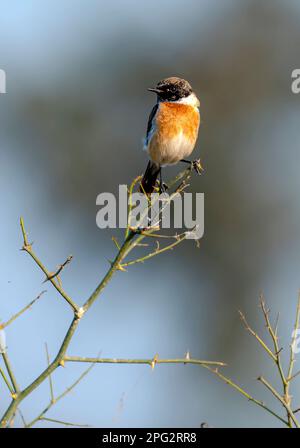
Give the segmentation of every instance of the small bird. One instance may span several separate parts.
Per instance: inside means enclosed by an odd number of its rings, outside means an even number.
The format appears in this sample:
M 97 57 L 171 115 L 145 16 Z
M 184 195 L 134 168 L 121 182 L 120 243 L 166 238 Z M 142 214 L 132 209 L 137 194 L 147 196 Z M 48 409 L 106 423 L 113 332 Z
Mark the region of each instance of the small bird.
M 146 136 L 144 144 L 144 148 L 148 153 L 150 159 L 141 183 L 141 190 L 147 194 L 151 194 L 155 188 L 157 178 L 160 174 L 160 191 L 165 187 L 162 181 L 161 168 L 167 165 L 171 165 L 176 164 L 180 161 L 192 164 L 198 173 L 200 163 L 197 167 L 196 162 L 187 161 L 185 158 L 191 155 L 196 143 L 200 124 L 200 113 L 199 111 L 200 103 L 191 86 L 186 80 L 176 77 L 170 77 L 160 81 L 155 88 L 148 88 L 148 90 L 157 94 L 157 102 L 151 112 L 149 117 Z

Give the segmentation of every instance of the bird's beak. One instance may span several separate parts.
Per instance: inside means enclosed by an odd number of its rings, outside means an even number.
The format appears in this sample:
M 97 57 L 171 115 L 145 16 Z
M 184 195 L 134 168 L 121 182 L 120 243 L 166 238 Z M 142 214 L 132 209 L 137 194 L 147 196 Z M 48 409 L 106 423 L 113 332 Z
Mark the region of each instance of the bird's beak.
M 163 93 L 162 92 L 162 90 L 157 88 L 148 88 L 147 90 L 151 92 L 153 92 L 157 94 Z

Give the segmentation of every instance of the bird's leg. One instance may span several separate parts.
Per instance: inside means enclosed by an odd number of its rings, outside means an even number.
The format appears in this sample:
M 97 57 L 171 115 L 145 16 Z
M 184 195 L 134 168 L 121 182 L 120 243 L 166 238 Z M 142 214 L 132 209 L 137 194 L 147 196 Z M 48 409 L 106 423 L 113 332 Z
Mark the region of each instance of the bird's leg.
M 182 159 L 181 162 L 190 164 L 191 169 L 194 169 L 197 174 L 200 175 L 202 171 L 204 171 L 203 167 L 202 167 L 200 159 L 197 159 L 193 161 L 185 160 L 187 159 Z
M 163 193 L 167 191 L 168 187 L 162 180 L 162 168 L 160 167 L 159 175 L 160 183 L 160 193 Z

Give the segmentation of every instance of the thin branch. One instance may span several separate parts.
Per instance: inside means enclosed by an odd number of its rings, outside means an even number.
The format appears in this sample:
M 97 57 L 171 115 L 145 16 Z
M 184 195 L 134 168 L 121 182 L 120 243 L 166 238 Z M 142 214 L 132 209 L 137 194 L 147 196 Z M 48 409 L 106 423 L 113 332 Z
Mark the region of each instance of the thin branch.
M 26 421 L 22 412 L 18 407 L 18 411 L 24 426 L 25 428 L 27 424 L 26 425 Z
M 43 283 L 44 283 L 51 280 L 52 279 L 59 276 L 59 275 L 68 264 L 72 261 L 73 257 L 72 255 L 71 255 L 67 257 L 67 258 L 63 263 L 59 265 L 57 270 L 53 273 L 50 273 L 49 276 L 47 276 Z
M 165 235 L 161 234 L 153 233 L 148 232 L 149 229 L 145 230 L 141 230 L 140 233 L 141 234 L 148 237 L 166 239 L 177 239 L 184 235 L 185 235 L 186 232 L 180 233 L 182 234 L 169 235 Z
M 270 383 L 261 376 L 259 378 L 258 376 L 258 381 L 265 385 L 265 386 L 274 396 L 282 405 L 285 408 L 288 415 L 291 419 L 297 428 L 300 428 L 299 422 L 297 420 L 292 410 L 289 405 L 285 400 L 274 388 Z
M 20 403 L 24 399 L 44 381 L 45 381 L 52 372 L 60 365 L 63 358 L 74 334 L 82 316 L 80 314 L 76 313 L 63 340 L 63 341 L 56 357 L 46 369 L 28 386 L 15 397 L 13 399 L 9 406 L 2 417 L 0 421 L 0 427 L 6 427 L 11 419 Z
M 300 371 L 298 371 L 290 377 L 288 379 L 289 383 L 290 382 L 296 378 L 296 377 L 300 375 Z
M 192 172 L 192 168 L 191 166 L 186 169 L 182 171 L 172 180 L 168 182 L 168 185 L 169 189 L 171 188 L 178 183 L 178 182 L 183 180 L 185 183 L 191 176 Z
M 120 269 L 120 265 L 122 261 L 127 254 L 130 248 L 130 244 L 135 235 L 133 232 L 129 232 L 129 233 L 114 260 L 111 264 L 110 268 L 104 277 L 94 291 L 86 301 L 82 308 L 85 313 L 92 305 L 106 286 L 112 277 L 115 272 Z
M 218 369 L 213 369 L 207 366 L 206 367 L 206 368 L 217 376 L 228 385 L 235 389 L 236 390 L 243 396 L 258 406 L 262 408 L 269 413 L 275 417 L 287 426 L 288 426 L 288 422 L 281 417 L 268 407 L 262 401 L 258 400 L 253 397 L 247 392 L 245 390 L 235 383 L 229 378 L 225 376 L 218 371 Z
M 82 380 L 91 370 L 94 366 L 94 364 L 92 364 L 79 376 L 77 380 L 62 393 L 55 398 L 51 399 L 51 400 L 44 410 L 34 419 L 26 425 L 27 428 L 31 427 L 37 422 L 40 420 L 45 420 L 45 414 L 59 401 L 72 391 Z M 79 425 L 75 425 L 73 426 L 77 426 Z
M 273 359 L 276 363 L 277 359 L 273 352 L 254 330 L 250 327 L 244 315 L 240 310 L 239 313 L 239 314 L 244 325 L 246 329 L 259 343 L 272 359 Z
M 293 376 L 293 371 L 295 360 L 295 345 L 297 337 L 297 332 L 299 328 L 300 314 L 300 292 L 298 295 L 297 309 L 296 312 L 296 317 L 294 326 L 294 330 L 290 347 L 290 357 L 288 369 L 287 380 L 289 382 L 299 374 L 300 372 L 299 372 L 294 375 Z
M 25 230 L 23 218 L 21 216 L 20 220 L 20 224 L 23 237 L 23 241 L 24 243 L 22 249 L 30 255 L 39 267 L 44 273 L 49 280 L 55 288 L 65 300 L 73 309 L 74 311 L 78 311 L 79 308 L 67 294 L 57 282 L 55 282 L 54 278 L 51 278 L 51 274 L 45 267 L 33 251 L 32 248 L 32 244 L 29 244 L 27 234 Z
M 126 240 L 129 236 L 130 232 L 131 218 L 131 214 L 133 206 L 132 201 L 132 196 L 135 185 L 140 181 L 142 177 L 140 176 L 139 176 L 134 179 L 129 188 L 129 203 L 128 214 L 127 225 L 125 233 L 125 238 Z
M 15 394 L 18 394 L 20 390 L 14 374 L 11 366 L 9 358 L 7 352 L 2 352 L 1 354 L 9 376 L 14 390 L 13 398 L 15 398 Z
M 169 184 L 169 189 L 176 184 L 180 180 L 182 180 L 173 193 L 168 197 L 165 205 L 160 209 L 155 217 L 150 217 L 153 219 L 157 218 L 157 223 L 151 225 L 152 229 L 150 233 L 152 233 L 152 230 L 158 230 L 159 228 L 159 224 L 161 220 L 159 216 L 160 216 L 165 208 L 169 205 L 173 198 L 182 192 L 187 186 L 186 182 L 191 175 L 191 170 L 192 169 L 188 168 L 177 175 Z M 144 192 L 146 198 L 149 206 L 152 207 L 159 201 L 160 195 L 155 193 L 154 200 L 152 196 L 150 197 Z M 141 233 L 139 228 L 133 229 L 131 227 L 131 221 L 129 218 L 126 233 L 127 236 L 130 230 L 136 231 L 136 233 L 140 232 Z M 148 207 L 146 207 L 140 218 L 140 222 L 143 222 L 147 216 L 149 211 Z M 130 197 L 129 198 L 129 203 L 131 203 L 131 197 L 133 190 L 134 185 L 135 185 L 134 181 L 131 186 L 129 190 Z M 131 214 L 132 205 L 131 204 L 130 213 Z M 141 182 L 140 184 L 143 191 L 143 188 Z M 155 229 L 156 226 L 158 229 Z
M 284 374 L 281 362 L 280 355 L 281 350 L 280 349 L 278 343 L 278 338 L 275 333 L 271 325 L 269 317 L 269 310 L 266 309 L 266 306 L 264 301 L 262 297 L 261 296 L 260 304 L 265 320 L 267 329 L 270 335 L 273 342 L 276 360 L 276 364 L 283 384 L 285 386 L 287 382 Z
M 1 375 L 9 390 L 11 395 L 13 395 L 15 392 L 10 383 L 3 370 L 2 369 L 1 367 L 0 370 L 0 375 Z
M 183 237 L 177 239 L 175 242 L 160 249 L 157 249 L 153 252 L 146 255 L 135 260 L 130 261 L 126 263 L 122 263 L 121 266 L 123 267 L 127 267 L 134 264 L 141 263 L 142 263 L 151 258 L 169 250 L 171 250 L 187 238 L 185 234 Z
M 38 420 L 45 421 L 61 424 L 66 426 L 79 427 L 89 427 L 89 425 L 85 424 L 80 424 L 68 422 L 60 420 L 52 419 L 50 418 L 42 417 Z
M 126 234 L 129 236 L 131 231 L 138 236 L 129 244 L 125 257 L 130 252 L 136 247 L 139 246 L 142 241 L 145 237 L 145 235 L 143 235 L 143 231 L 147 230 L 147 236 L 149 237 L 153 232 L 159 228 L 160 217 L 159 216 L 162 212 L 167 206 L 169 204 L 165 204 L 159 212 L 157 217 L 157 221 L 156 225 L 151 225 L 151 228 L 146 229 L 136 228 L 133 229 L 130 225 L 130 219 L 128 222 Z M 187 186 L 186 181 L 191 175 L 191 170 L 192 169 L 188 168 L 177 175 L 175 179 L 169 183 L 169 188 L 174 185 L 180 180 L 182 180 L 175 190 L 168 199 L 168 203 L 177 195 L 181 193 Z M 147 195 L 146 195 L 149 205 L 154 205 L 158 201 L 159 195 L 156 195 L 151 203 Z M 141 216 L 140 220 L 142 223 L 148 213 L 148 208 L 146 208 L 144 212 Z M 131 195 L 133 190 L 133 185 L 130 189 Z
M 274 326 L 274 333 L 277 338 L 278 333 L 278 329 L 279 321 L 280 314 L 278 313 L 276 317 L 275 323 Z
M 65 356 L 64 359 L 65 362 L 81 362 L 107 364 L 145 364 L 153 367 L 153 361 L 155 365 L 156 364 L 195 364 L 205 366 L 226 366 L 226 364 L 222 362 L 209 361 L 197 359 L 187 358 L 163 359 L 159 359 L 157 356 L 153 358 L 145 359 L 133 359 L 111 358 L 99 358 L 85 357 L 69 356 Z
M 47 290 L 44 290 L 33 300 L 26 306 L 17 313 L 10 318 L 9 320 L 4 323 L 0 324 L 0 329 L 3 329 L 9 325 L 26 311 L 31 308 L 34 303 L 39 300 L 46 291 Z
M 120 250 L 120 246 L 118 242 L 116 237 L 112 236 L 112 240 L 114 243 L 118 250 L 119 251 Z
M 276 358 L 276 363 L 277 367 L 281 380 L 283 388 L 283 399 L 288 406 L 290 406 L 291 398 L 289 392 L 289 384 L 286 379 L 281 362 L 280 354 L 281 350 L 278 344 L 278 339 L 277 332 L 274 331 L 270 322 L 269 315 L 269 310 L 267 310 L 263 297 L 261 295 L 260 304 L 263 313 L 267 329 L 270 335 L 273 342 L 274 349 Z M 289 412 L 287 412 L 288 421 L 291 428 L 292 426 L 292 418 Z
M 50 396 L 51 401 L 53 404 L 55 400 L 54 396 L 54 392 L 52 378 L 52 376 L 53 375 L 49 374 L 49 378 Z M 48 368 L 50 364 L 50 360 L 49 353 L 47 343 L 45 343 L 45 348 L 46 354 L 47 364 Z
M 94 367 L 94 364 L 92 364 L 84 371 L 72 385 L 66 388 L 66 390 L 56 398 L 56 401 L 58 401 L 62 399 L 63 398 L 75 388 L 83 379 Z

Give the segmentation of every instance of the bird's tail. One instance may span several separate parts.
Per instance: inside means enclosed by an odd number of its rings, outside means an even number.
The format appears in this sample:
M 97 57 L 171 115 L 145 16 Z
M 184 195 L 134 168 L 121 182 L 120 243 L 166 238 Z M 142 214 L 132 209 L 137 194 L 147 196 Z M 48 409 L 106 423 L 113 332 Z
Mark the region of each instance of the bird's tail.
M 159 166 L 154 163 L 150 161 L 149 161 L 141 183 L 140 191 L 146 193 L 147 195 L 152 193 L 154 190 L 157 178 L 159 174 L 160 170 L 160 166 Z

